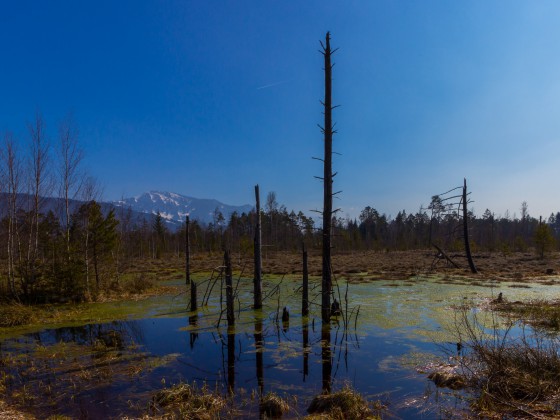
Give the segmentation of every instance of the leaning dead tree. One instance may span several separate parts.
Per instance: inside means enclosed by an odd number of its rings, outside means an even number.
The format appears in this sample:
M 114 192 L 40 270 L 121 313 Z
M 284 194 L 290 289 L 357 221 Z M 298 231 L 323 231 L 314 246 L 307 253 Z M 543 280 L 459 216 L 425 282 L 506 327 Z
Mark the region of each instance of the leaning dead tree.
M 324 199 L 322 215 L 323 222 L 322 227 L 322 296 L 321 311 L 323 323 L 330 323 L 330 299 L 332 291 L 331 254 L 332 218 L 334 213 L 332 204 L 333 198 L 333 193 L 332 189 L 333 181 L 333 177 L 337 174 L 332 172 L 332 139 L 335 132 L 332 120 L 332 111 L 335 107 L 332 106 L 332 71 L 331 56 L 336 50 L 331 50 L 330 41 L 330 34 L 328 31 L 325 38 L 325 44 L 321 43 L 322 51 L 324 58 L 325 88 L 324 100 L 322 103 L 324 110 L 324 125 L 320 127 L 324 137 L 324 157 L 322 160 L 324 164 L 324 172 L 323 177 L 317 177 L 323 180 L 324 190 Z
M 430 227 L 430 234 L 429 241 L 431 245 L 437 249 L 438 253 L 435 258 L 444 259 L 450 264 L 457 268 L 458 266 L 447 254 L 443 249 L 443 245 L 439 246 L 435 243 L 434 230 L 440 221 L 444 220 L 457 222 L 451 231 L 445 233 L 447 242 L 457 238 L 462 238 L 464 243 L 465 253 L 471 272 L 476 274 L 477 270 L 473 260 L 470 247 L 468 221 L 468 204 L 473 203 L 469 198 L 470 193 L 467 190 L 467 183 L 465 178 L 463 185 L 456 187 L 444 193 L 433 196 L 430 204 L 427 210 L 431 210 Z M 459 194 L 458 190 L 462 190 Z M 436 260 L 434 260 L 433 266 Z
M 462 196 L 461 202 L 462 200 L 463 220 L 463 235 L 466 255 L 471 272 L 476 274 L 477 270 L 474 264 L 471 252 L 468 231 L 468 215 L 467 206 L 468 202 L 467 195 L 468 197 L 466 178 L 464 178 L 464 182 Z

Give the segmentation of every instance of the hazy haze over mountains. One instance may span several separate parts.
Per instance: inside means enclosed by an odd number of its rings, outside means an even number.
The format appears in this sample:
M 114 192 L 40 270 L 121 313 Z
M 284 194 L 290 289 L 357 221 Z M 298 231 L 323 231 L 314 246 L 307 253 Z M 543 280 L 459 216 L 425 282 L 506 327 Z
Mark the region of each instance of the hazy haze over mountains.
M 111 202 L 114 206 L 128 208 L 135 212 L 155 215 L 158 211 L 164 219 L 171 225 L 178 225 L 184 222 L 186 215 L 190 216 L 191 220 L 197 220 L 203 223 L 210 223 L 214 221 L 214 215 L 216 208 L 222 213 L 226 221 L 227 221 L 232 212 L 247 213 L 254 207 L 251 205 L 242 205 L 238 206 L 225 204 L 215 199 L 201 199 L 170 192 L 149 191 L 138 196 Z

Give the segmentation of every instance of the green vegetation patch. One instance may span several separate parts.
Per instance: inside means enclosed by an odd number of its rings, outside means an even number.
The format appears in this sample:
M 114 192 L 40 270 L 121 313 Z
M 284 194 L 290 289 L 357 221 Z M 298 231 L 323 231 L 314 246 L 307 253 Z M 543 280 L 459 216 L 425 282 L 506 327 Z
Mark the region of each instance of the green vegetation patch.
M 536 327 L 544 328 L 549 330 L 560 331 L 560 301 L 556 300 L 549 301 L 542 299 L 537 299 L 525 302 L 520 301 L 495 303 L 493 305 L 493 309 L 510 317 Z

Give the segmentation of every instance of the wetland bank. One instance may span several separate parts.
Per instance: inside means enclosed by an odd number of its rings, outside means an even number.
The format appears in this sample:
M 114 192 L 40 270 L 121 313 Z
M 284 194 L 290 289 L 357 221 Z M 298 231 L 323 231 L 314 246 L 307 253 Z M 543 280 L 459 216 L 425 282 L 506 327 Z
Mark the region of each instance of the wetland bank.
M 33 324 L 1 329 L 0 358 L 0 384 L 4 401 L 22 412 L 41 418 L 47 415 L 65 415 L 71 418 L 133 418 L 181 415 L 181 404 L 158 404 L 157 394 L 184 384 L 224 399 L 216 412 L 223 417 L 259 417 L 265 395 L 276 395 L 286 403 L 284 418 L 304 417 L 314 397 L 321 394 L 327 383 L 335 393 L 349 385 L 368 401 L 373 413 L 390 418 L 435 418 L 469 416 L 473 397 L 467 391 L 438 388 L 427 376 L 439 367 L 456 365 L 457 315 L 466 305 L 483 314 L 501 292 L 509 302 L 556 298 L 560 293 L 560 286 L 554 276 L 530 276 L 536 269 L 525 261 L 527 254 L 511 258 L 511 265 L 523 274 L 469 278 L 467 271 L 446 269 L 433 273 L 421 272 L 399 279 L 399 269 L 383 278 L 363 262 L 369 261 L 375 267 L 399 266 L 412 253 L 387 253 L 383 252 L 357 258 L 337 256 L 339 265 L 345 273 L 335 274 L 335 295 L 352 314 L 345 326 L 344 317 L 333 318 L 330 327 L 330 366 L 325 370 L 325 337 L 321 328 L 319 308 L 311 304 L 309 317 L 301 317 L 301 275 L 297 274 L 297 256 L 282 253 L 268 256 L 267 265 L 281 267 L 284 274 L 267 272 L 263 279 L 264 305 L 260 311 L 252 310 L 252 280 L 239 271 L 234 275 L 237 286 L 235 327 L 228 328 L 222 315 L 219 327 L 221 279 L 209 293 L 208 303 L 194 312 L 186 311 L 189 301 L 178 259 L 159 266 L 162 276 L 153 280 L 160 288 L 157 293 L 134 299 L 51 307 L 50 312 L 59 311 L 58 317 Z M 200 283 L 200 295 L 205 295 L 210 273 L 195 273 L 192 278 Z M 311 276 L 310 298 L 317 299 L 319 278 Z M 413 261 L 430 263 L 426 253 L 417 252 Z M 281 313 L 284 306 L 290 310 L 289 322 L 282 322 Z M 214 258 L 205 258 L 202 266 L 215 264 Z

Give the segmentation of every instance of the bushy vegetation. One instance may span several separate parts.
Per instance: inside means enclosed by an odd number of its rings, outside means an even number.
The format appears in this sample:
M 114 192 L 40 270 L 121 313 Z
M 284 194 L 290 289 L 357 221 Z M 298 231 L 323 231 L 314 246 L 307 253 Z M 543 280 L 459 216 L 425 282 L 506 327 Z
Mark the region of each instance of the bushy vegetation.
M 560 402 L 560 349 L 558 339 L 541 331 L 526 328 L 520 323 L 510 323 L 506 326 L 499 323 L 497 318 L 492 318 L 490 325 L 465 311 L 458 325 L 459 336 L 464 349 L 462 356 L 458 359 L 467 385 L 472 392 L 474 397 L 472 404 L 474 410 L 486 417 L 495 415 L 516 417 L 545 417 L 553 413 Z

